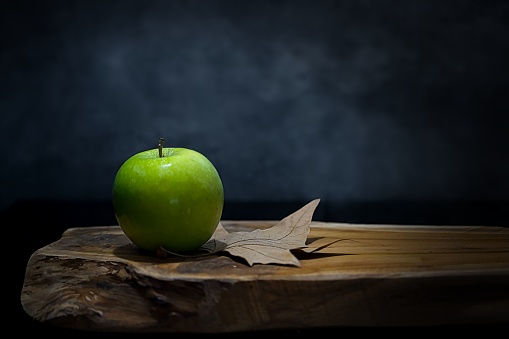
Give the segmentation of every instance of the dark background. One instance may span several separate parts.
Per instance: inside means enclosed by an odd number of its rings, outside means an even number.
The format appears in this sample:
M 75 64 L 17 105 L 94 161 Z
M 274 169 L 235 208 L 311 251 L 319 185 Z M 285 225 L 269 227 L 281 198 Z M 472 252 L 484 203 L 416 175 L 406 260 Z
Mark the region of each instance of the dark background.
M 116 224 L 110 202 L 113 179 L 119 166 L 134 153 L 157 146 L 158 137 L 166 137 L 165 145 L 192 148 L 206 155 L 215 165 L 223 180 L 226 201 L 223 219 L 280 219 L 314 198 L 321 198 L 314 220 L 345 222 L 508 226 L 509 120 L 509 1 L 162 1 L 2 1 L 0 13 L 1 40 L 0 67 L 0 209 L 7 242 L 16 248 L 12 272 L 17 316 L 27 321 L 18 303 L 25 266 L 32 252 L 59 238 L 68 227 Z

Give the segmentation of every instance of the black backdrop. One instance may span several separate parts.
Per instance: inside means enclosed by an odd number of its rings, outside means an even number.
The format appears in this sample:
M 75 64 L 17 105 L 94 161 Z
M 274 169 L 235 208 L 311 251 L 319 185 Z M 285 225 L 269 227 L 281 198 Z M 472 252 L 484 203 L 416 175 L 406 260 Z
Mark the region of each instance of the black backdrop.
M 0 169 L 2 225 L 21 252 L 15 265 L 14 296 L 18 305 L 25 262 L 33 251 L 57 239 L 67 227 L 115 223 L 110 202 L 112 180 L 120 164 L 131 154 L 156 146 L 160 135 L 166 138 L 166 146 L 188 147 L 202 152 L 215 164 L 223 179 L 226 200 L 224 219 L 280 219 L 313 198 L 322 198 L 314 219 L 344 222 L 507 225 L 508 174 L 509 3 L 505 1 L 50 1 L 5 1 L 1 2 L 0 107 L 0 142 L 3 152 Z

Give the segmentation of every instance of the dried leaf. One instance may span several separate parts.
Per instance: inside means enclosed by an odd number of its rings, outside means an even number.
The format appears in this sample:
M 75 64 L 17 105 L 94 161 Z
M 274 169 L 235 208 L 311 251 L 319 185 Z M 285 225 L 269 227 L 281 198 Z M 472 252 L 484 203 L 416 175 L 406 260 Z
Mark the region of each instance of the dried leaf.
M 227 245 L 226 240 L 225 240 L 229 234 L 222 224 L 220 222 L 210 240 L 208 240 L 205 244 L 201 246 L 200 250 L 204 250 L 211 253 L 216 253 L 222 251 Z
M 228 233 L 220 223 L 213 236 L 201 249 L 211 253 L 226 252 L 234 256 L 243 258 L 251 266 L 255 264 L 276 264 L 300 267 L 300 263 L 296 257 L 292 254 L 291 250 L 306 248 L 306 242 L 310 229 L 310 225 L 313 214 L 321 199 L 315 199 L 300 209 L 283 219 L 272 227 L 265 229 L 259 229 L 248 232 L 236 232 Z M 319 248 L 315 248 L 314 251 L 327 246 L 327 244 L 322 244 Z
M 341 241 L 341 239 L 320 238 L 319 238 L 307 244 L 307 247 L 298 249 L 302 252 L 309 253 L 313 253 L 318 251 L 333 244 L 334 243 Z

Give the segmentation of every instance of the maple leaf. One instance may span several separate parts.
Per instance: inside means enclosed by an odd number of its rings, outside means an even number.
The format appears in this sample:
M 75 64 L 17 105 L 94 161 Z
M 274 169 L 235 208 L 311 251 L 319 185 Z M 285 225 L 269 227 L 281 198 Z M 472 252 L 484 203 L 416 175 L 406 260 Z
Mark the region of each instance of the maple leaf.
M 291 250 L 302 249 L 307 247 L 306 242 L 310 229 L 310 224 L 314 212 L 321 199 L 315 199 L 269 228 L 265 229 L 259 229 L 248 232 L 236 232 L 228 233 L 220 223 L 215 232 L 209 241 L 200 248 L 210 253 L 226 252 L 233 256 L 242 257 L 251 267 L 255 264 L 274 264 L 287 265 L 301 267 L 299 260 L 292 254 Z M 331 243 L 326 243 L 316 248 L 311 251 L 315 251 L 329 245 Z

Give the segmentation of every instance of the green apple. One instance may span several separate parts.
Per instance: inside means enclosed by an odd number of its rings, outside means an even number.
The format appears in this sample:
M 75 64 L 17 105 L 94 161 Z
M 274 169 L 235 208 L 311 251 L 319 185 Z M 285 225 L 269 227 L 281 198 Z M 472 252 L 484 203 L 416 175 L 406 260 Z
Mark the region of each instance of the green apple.
M 130 157 L 121 165 L 116 174 L 113 186 L 113 202 L 114 212 L 119 225 L 128 238 L 141 249 L 153 252 L 161 250 L 177 253 L 182 253 L 196 250 L 211 238 L 220 221 L 224 203 L 224 193 L 222 181 L 214 165 L 203 155 L 197 151 L 185 148 L 163 148 L 164 139 L 161 138 L 158 148 L 140 152 Z

